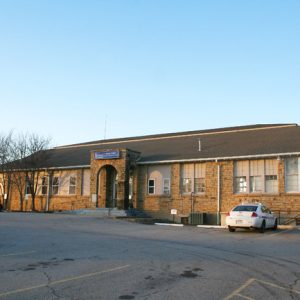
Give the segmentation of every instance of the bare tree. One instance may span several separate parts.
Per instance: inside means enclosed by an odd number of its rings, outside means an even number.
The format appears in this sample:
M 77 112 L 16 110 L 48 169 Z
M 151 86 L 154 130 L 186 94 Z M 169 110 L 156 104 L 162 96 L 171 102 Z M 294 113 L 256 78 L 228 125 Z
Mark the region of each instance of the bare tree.
M 0 211 L 2 208 L 7 209 L 8 205 L 9 194 L 11 182 L 11 176 L 10 172 L 7 172 L 7 164 L 11 163 L 12 158 L 11 151 L 12 135 L 12 131 L 6 135 L 1 133 L 0 138 L 0 172 L 1 176 L 0 181 Z
M 25 195 L 30 193 L 31 197 L 31 208 L 34 212 L 36 209 L 35 200 L 38 189 L 38 184 L 40 180 L 48 155 L 46 150 L 48 149 L 50 143 L 50 139 L 39 136 L 35 134 L 20 134 L 17 139 L 13 139 L 11 150 L 13 161 L 11 164 L 12 171 L 11 176 L 13 183 L 19 193 L 20 205 L 21 210 L 23 210 L 24 204 Z

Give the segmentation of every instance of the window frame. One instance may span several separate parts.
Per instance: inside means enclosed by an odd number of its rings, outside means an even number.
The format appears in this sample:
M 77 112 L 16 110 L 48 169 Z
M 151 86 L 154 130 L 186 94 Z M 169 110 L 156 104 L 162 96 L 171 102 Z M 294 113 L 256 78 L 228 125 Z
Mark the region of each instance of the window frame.
M 155 179 L 148 178 L 150 179 L 148 179 L 148 183 L 147 194 L 150 195 L 155 195 Z M 153 181 L 153 185 L 150 186 L 150 181 Z M 153 188 L 153 192 L 150 192 L 150 188 Z
M 69 179 L 69 195 L 76 195 L 77 178 L 76 176 L 70 176 Z M 75 183 L 71 183 L 72 178 L 73 179 L 75 180 Z M 74 192 L 71 192 L 71 188 L 74 189 Z
M 234 161 L 233 170 L 233 194 L 279 194 L 278 171 L 278 163 L 276 163 L 276 167 L 270 171 L 270 167 L 267 167 L 267 161 L 276 161 L 276 159 L 258 159 L 254 160 L 238 160 Z M 272 189 L 270 192 L 267 188 L 267 183 L 271 181 L 270 177 L 274 177 L 272 184 Z M 260 189 L 253 189 L 256 185 L 257 182 Z M 240 162 L 240 169 L 238 169 L 238 162 Z M 259 164 L 262 169 L 259 172 Z M 257 168 L 255 172 L 250 169 L 254 169 Z M 253 163 L 253 166 L 250 165 Z M 257 164 L 257 166 L 254 165 Z M 243 181 L 240 180 L 243 179 Z
M 193 185 L 192 178 L 188 177 L 183 177 L 185 178 L 181 178 L 181 193 L 186 195 L 187 194 L 191 194 L 193 191 Z M 184 189 L 185 186 L 188 186 L 189 184 L 189 190 Z M 187 181 L 189 182 L 184 182 Z
M 194 180 L 194 193 L 197 195 L 201 194 L 205 194 L 206 190 L 206 185 L 205 178 L 201 177 L 195 177 Z M 199 179 L 199 187 L 196 184 Z M 199 189 L 200 187 L 200 191 L 196 189 L 198 189 Z M 197 188 L 195 187 L 197 186 Z
M 289 157 L 285 159 L 285 192 L 288 193 L 300 193 L 300 157 Z M 294 172 L 288 173 L 288 161 L 290 161 L 293 159 L 297 161 L 297 172 Z M 288 179 L 293 177 L 296 178 L 297 185 L 297 189 L 295 190 L 288 190 L 289 185 L 288 181 L 290 180 Z
M 171 193 L 171 179 L 169 178 L 163 178 L 163 195 L 168 195 L 168 197 Z M 167 180 L 167 185 L 165 184 L 166 182 Z
M 42 180 L 41 185 L 41 195 L 47 195 L 48 191 L 48 177 L 46 176 L 42 176 L 41 179 Z M 46 191 L 44 194 L 44 190 L 46 187 Z
M 58 176 L 53 176 L 52 179 L 51 190 L 51 194 L 54 195 L 59 195 L 60 179 L 60 177 Z M 54 181 L 57 177 L 57 184 L 54 184 Z M 54 189 L 56 189 L 57 187 L 57 191 L 58 192 L 54 193 Z

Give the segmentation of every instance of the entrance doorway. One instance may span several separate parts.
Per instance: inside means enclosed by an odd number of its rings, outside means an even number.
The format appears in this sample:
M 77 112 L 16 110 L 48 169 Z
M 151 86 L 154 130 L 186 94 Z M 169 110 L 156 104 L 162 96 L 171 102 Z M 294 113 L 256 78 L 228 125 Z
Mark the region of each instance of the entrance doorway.
M 97 193 L 101 200 L 101 203 L 98 202 L 98 207 L 114 208 L 117 207 L 118 185 L 118 173 L 116 169 L 112 166 L 111 165 L 107 165 L 103 167 L 102 167 L 98 175 L 98 189 Z

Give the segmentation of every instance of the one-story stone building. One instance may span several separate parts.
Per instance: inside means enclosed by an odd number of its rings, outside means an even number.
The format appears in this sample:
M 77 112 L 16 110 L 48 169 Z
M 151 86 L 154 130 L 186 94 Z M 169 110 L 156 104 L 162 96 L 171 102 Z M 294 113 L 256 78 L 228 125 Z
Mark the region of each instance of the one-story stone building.
M 185 217 L 193 213 L 206 213 L 211 216 L 215 216 L 215 223 L 220 223 L 220 215 L 242 201 L 261 201 L 274 210 L 289 211 L 300 211 L 300 127 L 296 124 L 265 124 L 256 125 L 145 136 L 104 140 L 58 147 L 48 150 L 48 157 L 43 167 L 43 175 L 39 180 L 40 187 L 37 196 L 37 208 L 41 210 L 65 210 L 87 208 L 117 208 L 122 209 L 135 208 L 151 215 L 171 218 L 171 210 L 176 213 L 176 218 Z M 13 191 L 10 196 L 9 206 L 10 210 L 20 210 L 19 195 Z M 31 198 L 26 196 L 27 209 Z

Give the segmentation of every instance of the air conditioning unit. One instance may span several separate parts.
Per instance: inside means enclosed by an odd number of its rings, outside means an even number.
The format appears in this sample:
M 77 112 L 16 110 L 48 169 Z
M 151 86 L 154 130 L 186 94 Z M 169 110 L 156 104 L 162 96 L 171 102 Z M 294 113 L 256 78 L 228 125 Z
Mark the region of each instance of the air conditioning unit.
M 205 215 L 204 213 L 194 212 L 195 213 L 190 213 L 189 218 L 189 224 L 194 225 L 203 225 L 204 223 L 204 215 Z

